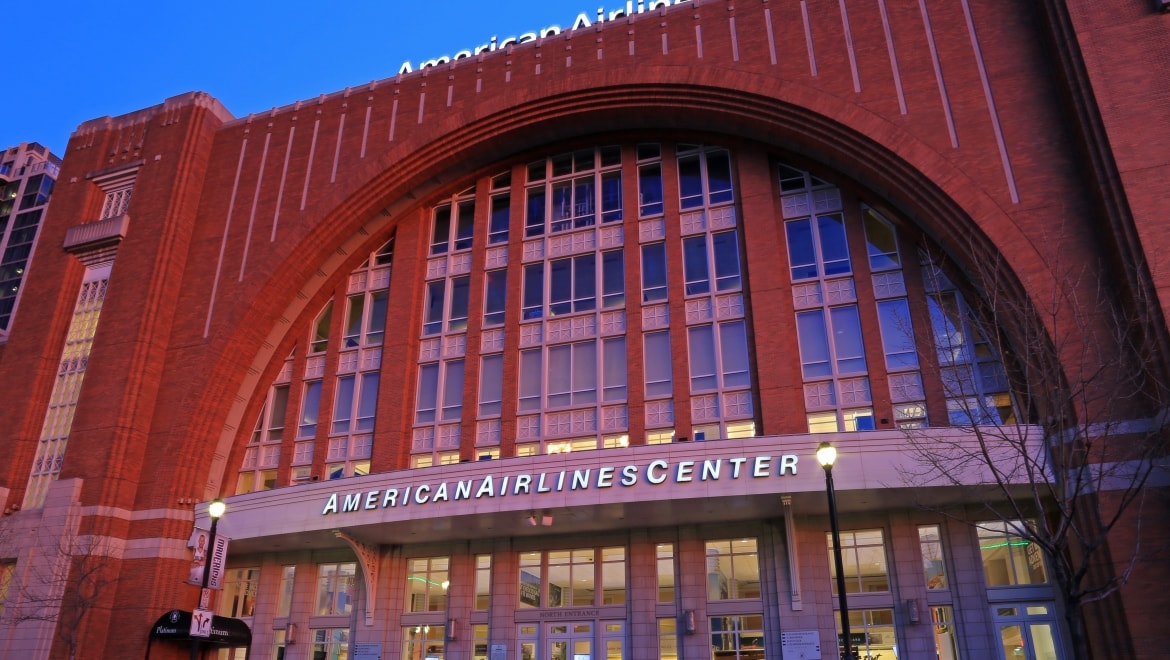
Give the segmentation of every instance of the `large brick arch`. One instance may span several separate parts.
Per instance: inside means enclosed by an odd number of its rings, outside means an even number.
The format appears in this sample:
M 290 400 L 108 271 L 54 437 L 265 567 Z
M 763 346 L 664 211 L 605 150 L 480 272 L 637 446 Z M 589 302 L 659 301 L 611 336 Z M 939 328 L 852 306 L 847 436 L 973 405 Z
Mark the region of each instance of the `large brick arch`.
M 784 100 L 734 89 L 662 84 L 597 88 L 516 105 L 453 129 L 388 165 L 389 156 L 373 160 L 368 178 L 352 186 L 353 192 L 336 204 L 326 198 L 305 212 L 321 219 L 284 258 L 252 301 L 236 301 L 241 309 L 228 334 L 215 338 L 226 347 L 205 390 L 200 393 L 197 410 L 228 411 L 227 417 L 191 420 L 205 429 L 191 434 L 197 437 L 216 437 L 214 459 L 206 476 L 209 498 L 220 494 L 225 473 L 230 474 L 237 442 L 247 433 L 282 358 L 303 337 L 324 296 L 401 222 L 411 222 L 432 196 L 496 162 L 536 148 L 604 132 L 621 134 L 647 130 L 725 135 L 769 145 L 781 153 L 795 153 L 849 176 L 893 205 L 962 266 L 989 255 L 1010 255 L 1008 259 L 1041 260 L 1031 241 L 986 190 L 938 152 L 880 116 L 857 106 L 848 107 L 819 91 L 786 84 Z M 1009 271 L 1016 292 L 1024 290 Z

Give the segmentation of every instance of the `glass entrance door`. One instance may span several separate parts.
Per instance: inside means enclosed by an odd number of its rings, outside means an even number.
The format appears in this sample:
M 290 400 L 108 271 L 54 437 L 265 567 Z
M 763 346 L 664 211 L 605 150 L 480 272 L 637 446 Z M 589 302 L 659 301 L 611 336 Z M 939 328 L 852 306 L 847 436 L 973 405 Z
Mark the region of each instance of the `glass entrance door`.
M 1057 622 L 1052 612 L 1052 606 L 1045 604 L 1024 604 L 1022 605 L 997 606 L 992 609 L 995 618 L 1002 653 L 1001 660 L 1061 660 Z
M 575 622 L 573 623 L 553 623 L 547 624 L 547 653 L 543 656 L 549 660 L 594 660 L 593 646 L 594 642 L 594 624 L 590 622 Z

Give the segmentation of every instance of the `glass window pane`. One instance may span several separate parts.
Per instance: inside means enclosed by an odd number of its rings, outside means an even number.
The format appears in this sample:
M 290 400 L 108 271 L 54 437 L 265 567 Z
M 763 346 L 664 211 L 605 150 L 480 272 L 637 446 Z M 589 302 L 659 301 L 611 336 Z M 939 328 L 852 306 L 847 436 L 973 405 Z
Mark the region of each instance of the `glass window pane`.
M 520 362 L 519 411 L 539 410 L 541 406 L 542 362 L 541 349 L 521 351 Z
M 301 418 L 298 431 L 298 437 L 312 437 L 316 434 L 316 430 L 320 406 L 322 382 L 318 380 L 306 383 L 302 401 Z
M 502 390 L 502 376 L 503 356 L 498 354 L 483 357 L 480 377 L 479 416 L 496 415 L 501 413 Z
M 688 328 L 691 386 L 692 391 L 715 389 L 717 385 L 715 371 L 715 350 L 712 326 L 707 325 Z
M 454 247 L 455 250 L 466 250 L 471 248 L 474 229 L 474 212 L 475 204 L 473 200 L 460 202 L 458 205 L 458 222 Z
M 426 308 L 424 312 L 424 335 L 437 334 L 441 332 L 444 306 L 444 300 L 446 284 L 444 280 L 428 282 Z
M 550 316 L 555 316 L 572 312 L 571 302 L 572 290 L 572 259 L 561 259 L 550 262 L 549 267 L 550 271 L 549 282 L 549 310 Z
M 355 383 L 355 376 L 338 377 L 333 416 L 332 433 L 341 433 L 349 431 Z
M 698 155 L 678 159 L 678 170 L 680 194 L 680 208 L 685 209 L 699 207 L 704 204 L 700 162 Z
M 863 213 L 863 221 L 866 237 L 871 270 L 876 271 L 900 268 L 900 262 L 894 228 L 891 224 L 871 209 L 865 209 Z
M 548 350 L 548 406 L 562 406 L 569 405 L 571 401 L 572 355 L 570 345 L 551 346 Z
M 470 276 L 460 276 L 452 279 L 451 308 L 447 327 L 447 331 L 460 331 L 466 329 L 467 325 L 470 284 Z
M 523 319 L 525 320 L 541 318 L 543 309 L 543 292 L 544 264 L 525 265 L 523 289 Z
M 598 370 L 597 345 L 594 341 L 573 344 L 573 367 L 572 372 L 573 388 L 572 403 L 575 405 L 595 403 L 597 399 L 597 374 Z
M 623 216 L 621 170 L 609 172 L 602 175 L 602 188 L 601 192 L 602 200 L 602 222 L 609 222 L 621 220 Z
M 491 200 L 491 214 L 489 226 L 489 243 L 507 242 L 510 219 L 510 196 L 506 194 L 493 196 Z
M 824 273 L 826 277 L 839 274 L 845 274 L 851 272 L 843 218 L 839 215 L 817 216 L 818 236 L 820 240 L 824 269 Z
M 419 381 L 416 402 L 416 423 L 426 423 L 435 421 L 435 413 L 437 405 L 437 396 L 439 365 L 436 363 L 419 366 Z
M 666 266 L 665 243 L 653 243 L 642 246 L 642 272 L 643 302 L 649 302 L 667 299 Z
M 832 368 L 830 362 L 828 342 L 824 320 L 823 310 L 813 310 L 797 314 L 799 344 L 801 354 L 803 375 L 804 379 L 832 376 Z
M 348 297 L 345 329 L 343 342 L 345 347 L 354 347 L 360 345 L 360 339 L 365 299 L 365 294 L 354 295 Z
M 705 235 L 683 239 L 683 255 L 686 295 L 704 294 L 709 292 L 710 288 Z
M 625 337 L 617 337 L 604 340 L 603 375 L 604 401 L 619 401 L 627 398 L 627 366 Z
M 375 372 L 362 374 L 355 431 L 367 431 L 372 430 L 376 413 L 377 400 L 379 384 L 379 374 Z
M 856 306 L 850 306 L 831 308 L 830 315 L 833 332 L 834 349 L 837 357 L 837 369 L 840 374 L 865 372 L 866 368 L 863 340 Z
M 905 298 L 877 302 L 878 312 L 887 369 L 892 370 L 918 367 L 918 362 L 908 303 Z
M 450 232 L 451 210 L 450 205 L 443 205 L 435 209 L 435 214 L 432 237 L 431 252 L 432 255 L 441 254 L 447 252 Z
M 447 362 L 444 384 L 442 421 L 456 421 L 461 418 L 462 410 L 463 377 L 464 373 L 464 363 L 461 359 Z
M 735 290 L 741 288 L 740 267 L 737 236 L 734 231 L 716 233 L 712 235 L 712 243 L 716 282 L 716 290 L 721 291 Z
M 644 217 L 662 214 L 664 210 L 663 203 L 663 195 L 661 171 L 661 165 L 656 163 L 639 166 L 640 215 Z
M 646 397 L 671 395 L 672 391 L 672 373 L 669 331 L 661 332 L 647 333 L 644 337 L 644 358 L 643 365 L 645 370 L 646 388 Z
M 732 190 L 730 160 L 728 152 L 720 150 L 708 153 L 706 159 L 709 196 L 709 202 L 713 205 L 732 201 L 733 197 Z
M 368 325 L 369 329 L 366 339 L 366 344 L 379 344 L 382 342 L 385 328 L 387 313 L 388 293 L 385 289 L 371 294 L 371 305 Z
M 573 312 L 577 312 L 593 310 L 596 306 L 596 291 L 597 285 L 596 262 L 596 255 L 591 253 L 573 258 L 574 272 Z
M 750 386 L 749 364 L 745 323 L 741 321 L 725 323 L 720 325 L 720 343 L 723 374 L 723 386 L 727 388 Z
M 506 289 L 507 269 L 492 270 L 486 274 L 485 291 L 485 308 L 484 325 L 495 325 L 503 323 L 505 319 Z
M 525 237 L 543 236 L 545 228 L 546 196 L 544 186 L 534 188 L 528 188 L 527 193 L 527 201 Z
M 602 284 L 603 307 L 619 307 L 625 305 L 624 286 L 624 259 L 622 250 L 612 250 L 603 253 Z
M 786 231 L 792 281 L 816 277 L 818 272 L 810 222 L 808 219 L 786 222 Z

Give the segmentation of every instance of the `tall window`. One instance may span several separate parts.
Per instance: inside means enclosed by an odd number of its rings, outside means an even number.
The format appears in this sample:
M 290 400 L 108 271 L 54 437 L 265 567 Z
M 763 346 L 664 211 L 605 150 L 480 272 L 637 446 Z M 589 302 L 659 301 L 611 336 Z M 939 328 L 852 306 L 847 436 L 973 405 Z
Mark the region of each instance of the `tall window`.
M 753 660 L 764 657 L 765 643 L 764 645 L 763 619 L 762 615 L 749 615 L 745 616 L 727 616 L 711 617 L 709 623 L 711 634 L 711 644 L 712 658 L 735 660 Z
M 851 638 L 851 645 L 856 657 L 869 658 L 894 658 L 897 645 L 894 609 L 866 609 L 854 610 L 850 609 L 849 615 Z M 842 639 L 839 616 L 837 619 L 837 633 L 838 641 Z
M 315 613 L 322 616 L 346 615 L 351 613 L 356 589 L 356 563 L 342 563 L 338 564 L 322 564 L 318 565 L 317 603 Z
M 3 616 L 5 607 L 8 597 L 8 593 L 11 587 L 15 573 L 15 562 L 0 562 L 0 616 Z
M 491 570 L 492 556 L 487 554 L 475 556 L 475 610 L 486 610 L 489 608 L 491 596 Z
M 706 541 L 708 601 L 736 599 L 760 599 L 760 573 L 757 540 L 753 538 Z
M 453 201 L 436 206 L 433 212 L 432 233 L 430 255 L 436 255 L 451 252 L 471 249 L 474 230 L 474 217 L 475 211 L 474 188 L 460 193 Z
M 649 303 L 668 299 L 665 243 L 651 243 L 641 246 L 642 262 L 642 303 Z
M 312 651 L 310 656 L 316 660 L 344 660 L 349 657 L 349 628 L 330 628 L 328 629 L 314 629 L 310 631 Z
M 511 172 L 507 172 L 491 178 L 491 189 L 492 189 L 489 226 L 489 244 L 507 243 L 510 225 L 510 201 Z
M 674 551 L 674 544 L 670 543 L 656 544 L 657 571 L 657 603 L 675 603 L 676 575 Z
M 626 555 L 624 547 L 585 548 L 540 552 L 521 553 L 520 560 L 519 604 L 521 608 L 619 605 L 626 603 Z
M 930 263 L 923 265 L 934 342 L 951 424 L 962 426 L 977 424 L 1014 424 L 1016 419 L 1006 372 L 989 334 L 980 324 L 962 296 L 948 278 Z
M 349 348 L 367 345 L 381 345 L 385 329 L 388 291 L 383 289 L 349 296 L 347 302 L 347 310 L 343 338 L 343 347 Z
M 527 169 L 525 237 L 532 237 L 591 226 L 596 224 L 620 221 L 623 216 L 621 173 L 621 149 L 618 145 L 593 149 L 584 149 L 531 163 Z
M 443 658 L 446 637 L 445 626 L 424 624 L 402 627 L 403 647 L 401 660 L 428 660 L 434 658 Z
M 944 590 L 949 588 L 939 525 L 929 525 L 918 527 L 921 554 L 927 589 L 932 590 Z
M 445 557 L 412 558 L 408 562 L 408 570 L 406 590 L 406 607 L 408 612 L 440 612 L 446 610 L 449 585 L 449 558 Z
M 734 199 L 731 174 L 730 154 L 724 149 L 705 148 L 695 145 L 678 145 L 677 149 L 678 157 L 677 162 L 679 182 L 680 209 L 686 209 L 730 203 Z
M 108 285 L 112 261 L 87 268 L 76 302 L 59 363 L 28 483 L 22 508 L 41 508 L 49 486 L 60 474 L 75 409 L 79 398 L 89 356 Z
M 226 580 L 219 600 L 218 615 L 228 617 L 249 617 L 253 616 L 260 577 L 260 570 L 257 566 L 252 568 L 234 568 L 227 571 Z
M 245 451 L 245 456 L 237 482 L 236 494 L 264 490 L 270 490 L 276 486 L 280 452 L 288 400 L 289 388 L 288 384 L 279 384 L 272 387 L 259 416 L 249 444 Z M 288 379 L 282 371 L 281 379 Z
M 888 592 L 890 587 L 883 533 L 881 529 L 864 531 L 843 531 L 840 535 L 846 593 L 859 593 Z M 833 582 L 832 586 L 833 594 L 837 594 L 835 562 L 832 561 L 833 543 L 831 535 L 826 534 L 826 538 Z
M 276 610 L 276 617 L 286 617 L 290 615 L 295 579 L 296 565 L 282 566 Z
M 1039 547 L 1023 536 L 1024 528 L 1034 523 L 1019 521 L 988 521 L 977 523 L 976 528 L 986 582 L 988 587 L 1043 584 L 1048 582 L 1043 553 Z
M 664 213 L 661 156 L 661 150 L 659 144 L 638 144 L 637 149 L 639 190 L 639 217 L 647 217 L 659 215 Z

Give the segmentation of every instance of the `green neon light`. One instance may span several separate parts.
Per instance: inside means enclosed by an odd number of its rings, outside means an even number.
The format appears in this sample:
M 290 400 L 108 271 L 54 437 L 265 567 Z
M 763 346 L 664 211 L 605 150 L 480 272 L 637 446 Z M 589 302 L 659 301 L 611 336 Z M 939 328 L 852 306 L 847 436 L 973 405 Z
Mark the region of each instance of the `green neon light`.
M 1018 547 L 1030 545 L 1030 541 L 1020 541 L 1010 542 L 1006 542 L 980 546 L 983 550 L 1005 547 Z

